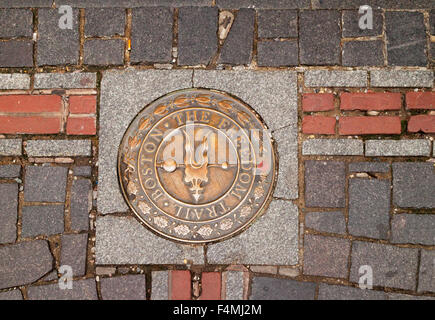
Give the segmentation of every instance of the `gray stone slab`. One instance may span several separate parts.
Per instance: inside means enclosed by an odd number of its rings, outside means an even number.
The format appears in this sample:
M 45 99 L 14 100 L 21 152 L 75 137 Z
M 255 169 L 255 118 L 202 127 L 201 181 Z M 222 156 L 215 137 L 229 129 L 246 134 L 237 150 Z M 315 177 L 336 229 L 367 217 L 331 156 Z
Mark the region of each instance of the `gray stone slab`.
M 432 163 L 414 163 L 409 162 L 405 163 L 393 163 L 393 204 L 400 207 L 427 208 L 435 208 L 435 199 L 434 195 L 435 185 L 435 177 L 434 168 Z
M 370 140 L 366 141 L 365 155 L 370 157 L 389 156 L 430 156 L 431 152 L 431 141 L 424 139 L 418 139 L 414 140 Z
M 35 157 L 42 157 L 61 156 L 65 157 L 82 156 L 92 156 L 92 146 L 90 140 L 27 140 L 25 148 L 28 156 Z
M 17 237 L 18 203 L 18 185 L 15 183 L 11 184 L 0 184 L 0 243 L 14 243 Z
M 64 231 L 64 205 L 51 205 L 49 206 L 24 206 L 22 209 L 22 228 L 21 237 L 32 237 L 40 235 L 50 235 L 59 234 Z
M 310 0 L 270 0 L 266 1 L 262 0 L 216 0 L 216 5 L 222 8 L 230 9 L 245 8 L 249 7 L 250 8 L 273 9 L 287 9 L 306 8 L 310 8 Z
M 124 50 L 125 44 L 124 40 L 120 39 L 113 39 L 107 40 L 96 39 L 92 40 L 86 40 L 84 44 L 84 63 L 88 65 L 98 65 L 102 66 L 111 65 L 122 65 L 124 62 Z
M 355 178 L 349 180 L 349 212 L 348 223 L 349 233 L 355 236 L 359 236 L 378 239 L 388 239 L 389 235 L 391 185 L 389 180 L 369 179 L 363 179 Z
M 27 74 L 21 74 L 16 73 L 12 74 L 0 74 L 0 89 L 12 90 L 15 89 L 29 89 L 30 87 L 30 76 Z
M 153 271 L 151 274 L 152 279 L 151 294 L 151 300 L 169 300 L 169 276 L 168 271 Z
M 106 216 L 97 219 L 96 234 L 96 264 L 184 264 L 184 259 L 190 260 L 195 264 L 204 264 L 204 257 L 203 246 L 193 246 L 183 245 L 167 240 L 155 235 L 147 229 L 142 226 L 134 217 L 126 217 Z
M 343 21 L 342 32 L 343 37 L 358 37 L 377 36 L 382 34 L 383 25 L 383 21 L 382 12 L 379 10 L 372 10 L 373 16 L 373 29 L 361 29 L 359 26 L 359 21 L 362 16 L 358 12 L 358 10 L 346 10 L 342 12 L 342 17 Z
M 244 298 L 244 272 L 234 271 L 228 271 L 224 273 L 224 277 L 222 278 L 226 279 L 225 286 L 225 299 L 228 300 L 243 300 Z
M 418 296 L 403 294 L 393 293 L 389 293 L 388 295 L 387 293 L 388 299 L 389 300 L 435 300 L 435 298 L 434 297 L 426 296 Z
M 435 215 L 431 214 L 397 214 L 393 216 L 391 223 L 392 227 L 392 234 L 391 243 L 407 243 L 427 245 L 435 245 Z
M 293 280 L 262 277 L 254 277 L 252 281 L 251 295 L 250 300 L 314 300 L 316 288 L 316 284 L 309 282 L 301 282 Z
M 433 87 L 433 71 L 429 70 L 374 70 L 370 72 L 371 82 L 371 86 L 376 87 Z
M 172 91 L 192 87 L 192 70 L 144 70 L 138 71 L 129 69 L 124 71 L 110 71 L 104 72 L 101 87 L 100 116 L 99 168 L 98 211 L 104 214 L 113 212 L 126 211 L 127 207 L 120 191 L 117 174 L 115 169 L 117 165 L 118 147 L 126 129 L 137 113 L 154 100 Z
M 17 289 L 13 290 L 4 292 L 0 292 L 0 301 L 15 300 L 23 300 L 23 297 L 21 292 L 19 289 Z
M 124 34 L 126 19 L 126 13 L 125 9 L 115 8 L 96 8 L 92 9 L 85 10 L 85 27 L 84 31 L 86 36 L 107 36 L 122 35 Z
M 0 178 L 14 178 L 20 176 L 21 166 L 19 165 L 14 165 L 10 164 L 12 165 L 0 165 Z
M 367 87 L 367 71 L 360 70 L 352 71 L 330 70 L 311 70 L 305 72 L 305 85 L 308 87 Z
M 26 174 L 25 173 L 24 195 L 24 200 L 28 202 L 36 201 L 47 202 L 63 202 L 65 201 L 67 173 L 68 169 L 65 167 L 39 166 L 25 166 Z
M 410 290 L 415 290 L 416 284 L 416 279 L 418 260 L 418 249 L 410 248 L 401 248 L 389 245 L 374 243 L 355 241 L 352 247 L 350 281 L 358 284 L 360 276 L 359 267 L 369 265 L 373 271 L 373 285 L 378 286 L 396 288 Z
M 258 38 L 283 38 L 298 37 L 298 14 L 296 10 L 258 10 Z
M 365 172 L 384 173 L 388 173 L 390 169 L 390 167 L 389 163 L 383 162 L 355 162 L 349 164 L 349 171 L 352 172 Z
M 346 156 L 359 155 L 363 155 L 364 149 L 363 141 L 355 139 L 311 139 L 303 142 L 302 153 L 304 155 L 342 155 Z
M 11 40 L 9 41 L 4 41 L 0 42 L 0 67 L 33 67 L 33 41 L 29 40 Z
M 12 245 L 0 246 L 0 289 L 29 284 L 37 280 L 53 269 L 53 258 L 49 249 L 48 242 L 44 240 L 34 240 L 36 241 L 23 242 Z
M 79 280 L 73 281 L 73 289 L 61 289 L 58 283 L 48 285 L 36 286 L 32 286 L 28 288 L 28 299 L 31 300 L 98 300 L 96 285 L 95 279 L 91 278 L 89 279 Z
M 22 154 L 22 143 L 21 139 L 0 139 L 0 156 L 18 156 Z
M 66 265 L 71 267 L 74 277 L 84 276 L 86 273 L 87 247 L 88 243 L 88 234 L 63 234 L 61 238 L 61 255 L 60 264 L 61 266 Z
M 323 232 L 333 233 L 340 234 L 346 234 L 346 223 L 344 214 L 340 211 L 334 211 L 332 212 L 307 212 L 305 215 L 305 227 L 308 228 Z
M 435 292 L 435 250 L 428 251 L 430 250 L 421 250 L 420 266 L 419 275 L 419 282 L 417 290 L 419 292 Z
M 376 40 L 374 41 L 352 41 L 344 42 L 342 48 L 342 62 L 343 66 L 384 66 L 384 60 L 383 49 L 384 43 L 380 40 Z
M 24 2 L 22 1 L 18 2 L 14 0 L 0 0 L 0 8 L 14 8 L 27 7 L 31 8 L 36 7 L 34 8 L 43 7 L 51 7 L 53 1 L 49 0 L 28 0 Z
M 79 179 L 78 180 L 74 180 L 71 188 L 70 209 L 71 225 L 71 229 L 75 231 L 87 231 L 89 228 L 89 213 L 92 207 L 92 185 L 89 179 Z
M 344 286 L 336 285 L 332 285 L 321 283 L 319 286 L 318 300 L 387 300 L 387 296 L 384 292 L 380 291 L 368 290 L 364 290 L 359 288 Z
M 280 200 L 273 200 L 270 205 L 269 209 L 248 229 L 236 237 L 219 243 L 209 245 L 207 252 L 208 263 L 213 264 L 244 264 L 267 265 L 295 265 L 298 261 L 298 209 L 294 204 L 288 201 Z
M 76 73 L 39 73 L 35 74 L 35 81 L 34 85 L 35 89 L 42 89 L 61 88 L 65 89 L 82 88 L 96 88 L 96 73 L 78 72 Z
M 25 9 L 0 9 L 0 37 L 4 38 L 7 37 L 32 37 L 33 31 L 32 22 L 33 24 L 33 14 L 31 10 Z
M 298 65 L 299 61 L 298 56 L 298 43 L 295 39 L 294 41 L 259 41 L 257 44 L 257 62 L 259 66 L 281 67 L 286 66 L 294 66 Z
M 73 174 L 76 176 L 90 177 L 92 173 L 92 167 L 90 166 L 80 166 L 78 167 L 74 167 L 73 170 Z
M 314 9 L 328 9 L 332 8 L 337 9 L 358 9 L 362 5 L 369 5 L 375 8 L 400 9 L 414 9 L 429 8 L 433 7 L 433 3 L 429 0 L 414 0 L 412 1 L 406 0 L 348 0 L 344 1 L 340 0 L 313 0 L 312 3 Z
M 212 0 L 64 0 L 61 4 L 67 4 L 73 6 L 71 7 L 80 8 L 121 7 L 131 8 L 140 7 L 165 6 L 177 7 L 190 6 L 212 6 Z M 51 7 L 51 1 L 50 4 Z
M 123 276 L 110 278 L 102 278 L 100 281 L 101 293 L 103 300 L 146 300 L 146 290 L 145 275 L 127 275 Z

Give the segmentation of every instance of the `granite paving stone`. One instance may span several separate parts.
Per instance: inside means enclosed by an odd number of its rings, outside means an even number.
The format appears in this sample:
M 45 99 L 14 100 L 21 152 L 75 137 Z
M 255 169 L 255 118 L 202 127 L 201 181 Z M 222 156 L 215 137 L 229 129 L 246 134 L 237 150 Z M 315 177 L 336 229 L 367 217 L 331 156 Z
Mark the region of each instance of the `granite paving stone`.
M 0 9 L 0 38 L 19 37 L 32 37 L 33 31 L 32 25 L 33 21 L 33 14 L 31 10 L 27 9 Z
M 364 0 L 365 1 L 357 0 L 349 0 L 345 1 L 339 0 L 312 0 L 313 8 L 318 9 L 326 9 L 330 8 L 341 9 L 356 9 L 363 5 L 369 5 L 375 8 L 402 9 L 412 9 L 431 8 L 433 5 L 430 0 L 415 0 L 411 1 L 407 0 Z
M 28 156 L 37 157 L 67 156 L 69 157 L 80 156 L 92 156 L 92 146 L 90 140 L 27 140 L 25 148 Z
M 98 8 L 103 7 L 107 8 L 112 7 L 123 7 L 127 8 L 144 7 L 167 6 L 174 7 L 197 6 L 212 6 L 212 0 L 65 0 L 63 3 L 71 5 L 72 7 L 81 8 L 92 8 L 96 7 Z
M 333 211 L 331 212 L 309 212 L 305 213 L 305 227 L 308 228 L 323 232 L 333 233 L 340 234 L 346 234 L 346 223 L 344 214 L 340 211 Z
M 0 89 L 4 90 L 23 89 L 28 89 L 30 86 L 30 76 L 27 74 L 23 74 L 16 73 L 12 74 L 0 74 Z
M 433 87 L 433 70 L 374 70 L 370 72 L 371 82 L 371 86 L 376 87 Z
M 79 276 L 84 276 L 86 273 L 86 262 L 87 254 L 88 234 L 63 234 L 61 238 L 61 254 L 60 265 L 67 265 L 71 267 L 74 277 Z
M 310 8 L 310 0 L 270 0 L 266 1 L 262 0 L 216 0 L 216 5 L 221 8 L 234 9 L 250 7 L 254 8 L 269 9 L 287 9 L 306 8 Z
M 195 264 L 204 264 L 204 259 L 203 246 L 195 246 L 183 245 L 167 240 L 155 235 L 142 226 L 134 217 L 127 217 L 105 216 L 97 219 L 96 228 L 96 264 L 184 264 L 184 259 L 190 260 Z
M 90 177 L 92 173 L 92 167 L 90 166 L 78 166 L 73 168 L 73 174 L 76 176 Z
M 343 43 L 343 53 L 342 62 L 343 66 L 380 66 L 384 65 L 383 48 L 383 43 L 380 39 L 375 41 L 349 41 Z
M 22 143 L 21 139 L 0 139 L 0 156 L 18 156 L 22 154 Z
M 89 228 L 89 213 L 91 209 L 92 205 L 92 186 L 90 180 L 86 179 L 78 179 L 74 180 L 71 188 L 70 212 L 71 220 L 71 229 L 77 231 L 87 231 Z
M 49 206 L 24 206 L 22 209 L 22 231 L 21 233 L 22 237 L 32 237 L 40 235 L 50 235 L 59 234 L 64 231 L 64 205 L 51 205 Z
M 123 276 L 110 278 L 102 278 L 100 281 L 101 293 L 103 300 L 146 300 L 146 296 L 145 275 L 127 275 Z
M 342 22 L 343 20 L 342 33 L 343 37 L 359 37 L 378 36 L 382 34 L 383 25 L 383 21 L 382 12 L 379 10 L 372 10 L 373 18 L 373 22 L 372 29 L 361 29 L 359 26 L 359 21 L 362 16 L 358 12 L 358 10 L 343 10 L 342 13 Z
M 257 43 L 257 61 L 259 66 L 281 67 L 284 66 L 293 66 L 298 65 L 298 45 L 297 41 L 261 41 Z
M 151 294 L 151 300 L 168 300 L 169 298 L 169 276 L 168 271 L 153 271 L 151 274 L 152 279 Z
M 90 65 L 122 65 L 124 61 L 124 47 L 125 45 L 124 40 L 118 39 L 104 40 L 97 39 L 93 40 L 86 40 L 84 46 L 84 63 Z
M 246 264 L 269 265 L 295 265 L 298 261 L 298 208 L 289 201 L 281 200 L 272 200 L 267 211 L 245 231 L 238 236 L 222 242 L 208 245 L 207 255 L 208 263 L 213 264 Z
M 407 243 L 427 245 L 435 245 L 435 215 L 431 214 L 397 214 L 393 216 L 391 224 L 392 226 L 392 236 L 391 243 Z
M 390 169 L 390 167 L 389 163 L 383 162 L 354 162 L 349 164 L 349 171 L 352 172 L 365 172 L 384 173 L 388 173 Z
M 367 140 L 366 142 L 365 155 L 369 157 L 388 156 L 430 156 L 431 150 L 431 141 L 424 139 L 418 139 L 414 140 Z
M 23 297 L 21 292 L 19 289 L 17 289 L 13 290 L 4 292 L 0 292 L 0 301 L 15 300 L 23 300 Z
M 302 153 L 304 155 L 342 155 L 346 156 L 359 155 L 363 155 L 364 146 L 362 140 L 352 139 L 310 139 L 303 142 Z
M 398 162 L 393 164 L 393 204 L 400 207 L 427 208 L 435 208 L 435 199 L 433 196 L 433 192 L 435 189 L 435 174 L 433 164 L 429 163 L 412 163 Z
M 171 61 L 172 57 L 173 19 L 173 9 L 160 7 L 153 8 L 142 8 L 134 9 L 132 13 L 132 29 L 131 33 L 132 47 L 130 58 L 132 62 L 158 62 L 162 63 Z
M 367 87 L 367 71 L 359 70 L 352 71 L 330 70 L 311 70 L 305 72 L 305 85 L 308 87 Z
M 9 164 L 11 165 L 5 164 L 7 165 L 0 165 L 0 178 L 14 178 L 20 176 L 21 166 L 19 165 Z
M 98 299 L 95 279 L 91 278 L 89 279 L 79 280 L 73 281 L 73 287 L 71 290 L 67 289 L 61 290 L 58 283 L 48 285 L 32 286 L 28 288 L 28 299 L 31 300 L 96 300 Z
M 225 285 L 225 299 L 228 300 L 244 300 L 244 272 L 236 271 L 226 271 L 223 276 L 222 278 L 223 278 L 225 282 L 224 287 Z
M 218 15 L 218 9 L 215 7 L 185 7 L 179 9 L 178 18 L 178 65 L 208 65 L 212 58 L 217 53 L 217 37 Z
M 298 14 L 296 10 L 258 10 L 258 38 L 285 38 L 298 37 L 298 28 L 297 24 L 298 20 Z
M 420 266 L 419 273 L 419 282 L 417 292 L 435 292 L 435 250 L 421 250 Z
M 15 183 L 8 184 L 0 184 L 0 243 L 14 243 L 17 237 L 17 233 L 18 207 L 18 185 Z
M 0 67 L 33 67 L 33 42 L 29 40 L 12 40 L 10 41 L 4 41 L 0 42 Z
M 385 17 L 387 44 L 387 48 L 388 64 L 395 66 L 425 66 L 427 63 L 427 59 L 425 51 L 426 43 L 425 27 L 423 13 L 419 12 L 386 12 Z
M 383 291 L 366 290 L 358 288 L 345 286 L 336 285 L 332 285 L 321 283 L 319 286 L 318 300 L 387 300 L 387 296 Z
M 254 34 L 254 29 L 255 11 L 251 9 L 240 9 L 237 14 L 230 31 L 221 49 L 218 63 L 224 64 L 243 65 L 249 65 L 252 59 L 252 55 Z
M 124 9 L 118 8 L 94 8 L 85 10 L 85 36 L 106 36 L 123 35 L 125 27 L 125 19 L 126 13 Z
M 387 239 L 389 235 L 390 208 L 391 188 L 389 180 L 367 179 L 354 178 L 349 180 L 349 212 L 348 223 L 349 233 L 355 236 L 359 236 L 380 239 Z
M 306 234 L 304 238 L 304 254 L 303 273 L 307 275 L 321 276 L 339 278 L 347 278 L 348 262 L 349 257 L 351 244 L 349 240 L 313 235 L 308 235 Z
M 393 293 L 389 293 L 388 295 L 387 293 L 388 299 L 389 300 L 435 300 L 435 298 L 434 297 L 426 296 L 417 296 L 405 294 Z
M 65 198 L 67 174 L 68 169 L 64 167 L 40 166 L 26 166 L 25 169 L 24 200 L 28 202 L 36 201 L 47 202 L 64 202 Z
M 49 7 L 53 4 L 51 0 L 29 0 L 24 3 L 25 2 L 17 2 L 13 0 L 0 0 L 0 8 L 12 8 L 29 7 L 33 7 L 37 8 L 42 7 Z
M 254 277 L 252 281 L 252 286 L 250 299 L 253 300 L 314 300 L 316 285 L 315 283 L 305 282 L 301 282 L 293 280 L 262 277 Z
M 46 65 L 56 65 L 77 64 L 79 56 L 79 27 L 78 29 L 79 12 L 77 9 L 73 9 L 72 29 L 63 29 L 59 28 L 59 20 L 61 16 L 57 9 L 40 9 L 38 12 L 38 32 L 39 38 L 37 42 L 37 65 L 41 66 Z
M 305 161 L 305 205 L 308 207 L 340 208 L 345 207 L 345 184 L 346 180 L 345 171 L 345 165 L 343 162 L 333 161 L 313 161 Z
M 357 241 L 352 244 L 350 281 L 358 284 L 360 276 L 359 271 L 361 266 L 370 266 L 373 271 L 373 286 L 378 286 L 396 288 L 408 290 L 415 290 L 416 284 L 416 279 L 418 260 L 418 249 L 412 248 L 405 248 L 382 244 Z
M 339 11 L 327 10 L 310 11 L 308 10 L 299 12 L 299 35 L 300 57 L 300 63 L 306 65 L 331 65 L 340 64 L 340 40 L 341 36 L 340 23 L 341 16 Z
M 0 248 L 0 289 L 29 284 L 37 280 L 53 269 L 53 258 L 49 249 L 48 242 L 44 240 L 36 240 L 34 241 L 22 242 L 17 244 L 2 246 Z
M 75 89 L 96 88 L 96 73 L 80 72 L 75 72 L 73 73 L 36 73 L 34 87 L 37 89 L 51 89 L 49 88 Z

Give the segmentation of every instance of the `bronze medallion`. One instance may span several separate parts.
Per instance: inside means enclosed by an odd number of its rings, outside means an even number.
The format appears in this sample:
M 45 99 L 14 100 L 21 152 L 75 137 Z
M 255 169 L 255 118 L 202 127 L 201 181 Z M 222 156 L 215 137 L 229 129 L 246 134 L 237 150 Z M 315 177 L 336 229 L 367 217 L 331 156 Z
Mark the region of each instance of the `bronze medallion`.
M 272 194 L 276 177 L 274 148 L 270 135 L 260 118 L 252 109 L 242 102 L 222 92 L 203 89 L 190 89 L 171 93 L 153 102 L 143 109 L 132 122 L 126 132 L 120 146 L 118 160 L 118 172 L 122 191 L 127 202 L 140 221 L 157 233 L 173 240 L 191 243 L 202 243 L 220 240 L 231 236 L 248 227 L 264 210 Z

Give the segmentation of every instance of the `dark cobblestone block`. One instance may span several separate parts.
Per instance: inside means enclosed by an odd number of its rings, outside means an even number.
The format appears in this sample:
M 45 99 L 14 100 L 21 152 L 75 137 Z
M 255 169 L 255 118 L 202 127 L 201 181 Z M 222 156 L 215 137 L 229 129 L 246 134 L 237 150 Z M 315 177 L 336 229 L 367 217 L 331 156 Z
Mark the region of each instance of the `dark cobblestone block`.
M 52 4 L 52 0 L 29 0 L 23 1 L 9 0 L 0 0 L 0 8 L 12 8 L 29 7 L 33 8 L 44 7 L 50 7 Z
M 343 55 L 342 60 L 343 66 L 381 66 L 384 64 L 383 49 L 383 41 L 379 40 L 374 41 L 351 41 L 343 43 Z
M 304 240 L 304 265 L 303 274 L 339 278 L 347 278 L 348 260 L 350 252 L 350 241 L 345 239 L 340 239 L 314 235 L 305 235 Z
M 394 214 L 391 224 L 392 224 L 392 243 L 408 243 L 428 245 L 435 245 L 435 215 L 431 214 Z
M 61 290 L 58 283 L 53 284 L 44 286 L 33 286 L 28 288 L 28 296 L 29 300 L 97 300 L 98 298 L 96 288 L 96 284 L 95 279 L 91 278 L 92 279 L 77 280 L 73 282 L 73 287 L 71 290 L 67 289 Z
M 388 293 L 390 294 L 387 294 L 388 298 L 388 300 L 427 300 L 435 300 L 435 298 L 434 297 L 424 296 L 417 296 L 405 294 L 392 293 Z
M 349 184 L 349 218 L 348 223 L 349 233 L 355 236 L 360 236 L 379 239 L 387 239 L 389 234 L 389 223 L 390 199 L 391 193 L 390 182 L 385 180 L 370 179 L 350 179 Z
M 323 284 L 323 283 L 319 285 L 319 289 L 318 300 L 387 300 L 387 297 L 385 293 L 381 291 L 368 290 L 364 290 L 359 288 L 344 286 Z
M 310 65 L 335 65 L 340 63 L 340 41 L 341 37 L 340 22 L 341 16 L 338 11 L 327 10 L 325 11 L 302 11 L 299 15 L 299 30 L 300 62 L 301 64 Z
M 373 271 L 373 285 L 378 286 L 395 288 L 411 290 L 415 290 L 418 259 L 418 249 L 408 248 L 401 248 L 389 245 L 356 241 L 352 245 L 350 282 L 358 283 L 360 277 L 359 270 L 361 266 L 369 265 Z
M 64 231 L 64 207 L 61 205 L 53 205 L 49 206 L 27 206 L 23 207 L 22 212 L 22 231 L 21 235 L 24 237 L 33 237 L 39 235 L 48 235 L 59 234 Z
M 18 194 L 18 186 L 15 182 L 14 184 L 0 184 L 0 243 L 10 243 L 15 242 L 17 235 L 17 226 L 16 228 L 17 220 Z
M 82 276 L 86 274 L 86 262 L 87 252 L 88 234 L 65 234 L 62 235 L 61 260 L 60 265 L 66 265 L 71 266 L 74 276 Z
M 138 9 L 134 9 L 132 16 L 132 41 L 131 62 L 158 62 L 162 63 L 171 61 L 172 57 L 173 20 L 173 9 L 167 8 L 142 8 Z
M 144 7 L 166 6 L 171 7 L 198 6 L 212 6 L 212 0 L 64 0 L 61 4 L 68 4 L 76 8 L 84 8 L 105 7 L 103 8 L 112 7 L 123 7 L 127 8 Z
M 407 66 L 425 66 L 427 63 L 427 58 L 425 53 L 426 39 L 423 13 L 418 12 L 386 12 L 385 16 L 387 44 L 388 65 Z
M 259 66 L 271 66 L 275 67 L 286 66 L 293 66 L 298 65 L 298 45 L 297 41 L 262 41 L 258 43 L 258 54 L 257 61 Z
M 414 1 L 406 0 L 345 0 L 347 1 L 339 0 L 313 0 L 313 8 L 318 8 L 325 9 L 329 8 L 340 9 L 358 9 L 362 5 L 369 5 L 373 8 L 402 9 L 414 9 L 429 8 L 433 7 L 433 3 L 429 0 L 412 0 Z
M 297 11 L 293 10 L 260 10 L 258 13 L 258 38 L 283 38 L 298 37 L 298 16 Z
M 313 161 L 305 161 L 305 203 L 307 207 L 343 208 L 345 205 L 345 190 L 344 190 L 346 181 L 345 172 L 345 165 L 343 162 L 329 161 Z
M 22 242 L 17 244 L 4 246 L 0 246 L 0 289 L 23 285 L 31 283 L 37 280 L 53 269 L 53 259 L 49 249 L 48 242 L 44 240 L 36 240 L 34 241 Z
M 27 9 L 0 9 L 0 37 L 32 37 L 33 31 L 32 25 L 33 21 L 33 14 L 31 10 Z
M 101 278 L 101 292 L 103 300 L 146 300 L 146 296 L 145 275 L 128 275 L 124 276 L 111 278 Z
M 20 174 L 21 169 L 20 165 L 0 165 L 0 178 L 14 178 L 19 176 Z
M 421 250 L 419 277 L 418 292 L 435 292 L 435 250 L 428 251 L 430 250 Z
M 86 179 L 81 179 L 77 180 L 74 180 L 71 191 L 71 226 L 72 230 L 79 231 L 87 231 L 89 228 L 89 213 L 91 209 L 92 203 L 92 186 L 90 181 Z
M 63 29 L 59 28 L 59 20 L 62 15 L 58 13 L 58 9 L 40 9 L 38 12 L 38 23 L 39 21 L 38 32 L 39 38 L 37 42 L 37 65 L 56 65 L 77 64 L 79 56 L 79 34 L 78 30 L 79 12 L 77 9 L 73 9 L 73 24 L 72 29 Z
M 97 8 L 93 9 L 89 9 L 85 10 L 85 36 L 103 36 L 124 35 L 125 25 L 125 20 L 126 14 L 125 9 L 117 8 Z
M 68 168 L 62 167 L 37 166 L 26 166 L 25 182 L 24 189 L 24 200 L 28 202 L 36 201 L 45 202 L 64 202 L 65 200 L 67 173 Z
M 435 199 L 434 195 L 435 185 L 435 176 L 433 164 L 429 163 L 417 163 L 393 163 L 393 201 L 395 205 L 400 207 L 425 208 L 435 208 Z
M 373 10 L 373 29 L 360 29 L 359 25 L 359 21 L 362 16 L 358 12 L 358 10 L 347 10 L 342 12 L 343 26 L 342 33 L 343 37 L 358 37 L 377 36 L 382 34 L 383 24 L 383 19 L 382 14 L 380 10 Z
M 82 176 L 87 177 L 91 176 L 92 172 L 92 168 L 89 166 L 81 166 L 79 167 L 74 167 L 73 172 L 74 175 L 77 176 Z
M 319 231 L 331 233 L 344 234 L 346 233 L 346 224 L 344 214 L 339 211 L 334 212 L 307 212 L 305 215 L 305 227 L 313 229 Z
M 217 49 L 218 10 L 216 7 L 210 8 L 201 8 L 188 7 L 184 8 L 180 8 L 178 18 L 178 24 L 179 28 L 178 33 L 178 65 L 197 65 L 202 64 L 207 65 L 215 54 Z
M 388 173 L 390 168 L 389 164 L 385 162 L 356 162 L 354 163 L 350 163 L 349 166 L 349 171 L 352 172 L 363 172 L 384 173 Z
M 316 285 L 315 283 L 305 282 L 300 282 L 292 280 L 271 278 L 267 277 L 254 277 L 252 281 L 252 288 L 250 300 L 314 300 Z
M 13 300 L 23 300 L 23 297 L 21 291 L 18 289 L 14 289 L 16 290 L 13 290 L 5 292 L 0 292 L 0 301 L 4 301 L 8 300 L 12 301 Z
M 90 65 L 122 65 L 124 62 L 124 48 L 125 44 L 123 40 L 119 39 L 105 40 L 95 39 L 97 40 L 86 40 L 84 46 L 84 63 Z
M 268 1 L 262 0 L 216 0 L 216 4 L 220 7 L 230 9 L 245 8 L 249 7 L 249 8 L 274 9 L 285 9 L 310 8 L 310 0 L 266 0 Z
M 430 15 L 430 31 L 432 35 L 435 35 L 435 10 L 431 10 Z
M 252 57 L 254 30 L 255 11 L 251 9 L 241 9 L 238 13 L 228 36 L 223 45 L 218 62 L 223 64 L 246 65 L 250 64 Z
M 33 42 L 29 40 L 12 40 L 0 42 L 0 67 L 33 67 Z

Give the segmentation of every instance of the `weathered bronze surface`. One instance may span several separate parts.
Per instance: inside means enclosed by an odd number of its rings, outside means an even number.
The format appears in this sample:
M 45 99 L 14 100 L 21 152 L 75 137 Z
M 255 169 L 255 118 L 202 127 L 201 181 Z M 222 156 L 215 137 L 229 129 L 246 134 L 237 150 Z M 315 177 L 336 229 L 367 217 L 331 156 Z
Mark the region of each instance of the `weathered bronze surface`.
M 258 115 L 244 103 L 224 93 L 212 90 L 198 89 L 190 89 L 171 93 L 155 101 L 143 109 L 131 123 L 125 134 L 119 150 L 118 171 L 122 191 L 127 202 L 140 221 L 157 233 L 173 240 L 192 243 L 201 243 L 221 240 L 237 233 L 248 227 L 265 209 L 271 196 L 276 177 L 274 148 L 269 134 Z

